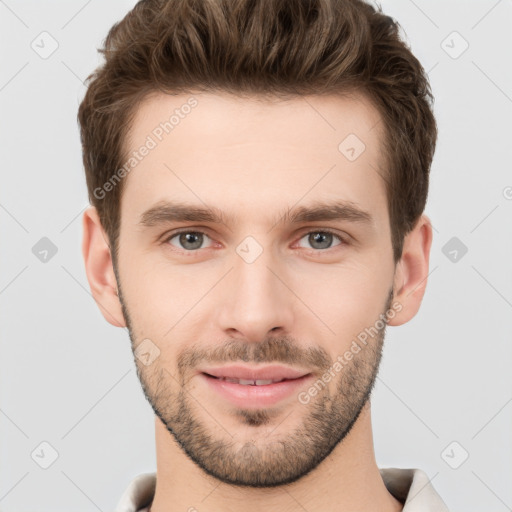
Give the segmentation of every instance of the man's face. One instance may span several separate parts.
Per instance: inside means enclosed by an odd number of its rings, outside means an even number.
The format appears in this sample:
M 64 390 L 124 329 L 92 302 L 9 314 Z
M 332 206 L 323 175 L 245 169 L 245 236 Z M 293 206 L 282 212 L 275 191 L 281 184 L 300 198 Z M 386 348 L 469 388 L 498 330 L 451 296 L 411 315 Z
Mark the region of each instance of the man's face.
M 192 96 L 156 96 L 145 101 L 138 110 L 126 145 L 129 154 L 143 146 L 153 146 L 127 176 L 122 199 L 117 273 L 120 296 L 134 351 L 139 346 L 157 358 L 147 365 L 143 357 L 135 359 L 141 384 L 153 410 L 189 457 L 209 474 L 233 485 L 272 486 L 295 481 L 316 467 L 347 435 L 367 401 L 378 370 L 385 329 L 369 337 L 366 345 L 355 339 L 367 329 L 375 328 L 391 306 L 394 270 L 385 186 L 382 124 L 375 110 L 362 98 L 309 97 L 269 103 L 212 94 L 196 94 L 197 106 L 180 110 L 179 121 L 168 134 L 160 126 Z M 247 371 L 276 366 L 275 381 L 284 367 L 303 377 L 278 383 L 253 385 L 227 382 L 205 374 L 209 372 L 230 376 L 235 364 Z M 174 220 L 171 204 L 212 209 L 223 214 L 223 223 L 207 218 Z M 303 218 L 293 222 L 293 215 L 299 208 L 310 208 L 322 203 L 348 206 L 339 217 Z

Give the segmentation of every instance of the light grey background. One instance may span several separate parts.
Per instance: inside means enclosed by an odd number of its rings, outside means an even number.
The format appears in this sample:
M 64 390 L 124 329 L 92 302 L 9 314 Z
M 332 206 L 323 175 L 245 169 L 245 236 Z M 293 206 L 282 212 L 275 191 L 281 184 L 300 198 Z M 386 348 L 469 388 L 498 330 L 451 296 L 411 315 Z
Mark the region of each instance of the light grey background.
M 85 90 L 83 81 L 100 61 L 96 51 L 110 27 L 135 4 L 129 0 L 28 1 L 0 0 L 0 130 L 1 152 L 0 220 L 1 224 L 0 307 L 2 354 L 0 361 L 0 511 L 112 511 L 130 480 L 139 473 L 156 470 L 153 415 L 138 381 L 126 330 L 113 328 L 103 318 L 89 292 L 81 254 L 81 212 L 88 206 L 76 118 L 77 108 Z M 383 11 L 399 20 L 414 51 L 430 74 L 440 135 L 432 170 L 429 200 L 426 211 L 435 227 L 429 282 L 421 311 L 408 325 L 388 329 L 380 376 L 372 398 L 375 446 L 379 467 L 421 467 L 452 511 L 503 512 L 512 508 L 512 182 L 512 73 L 510 63 L 512 44 L 512 1 L 506 0 L 461 1 L 382 0 Z M 45 236 L 57 247 L 57 253 L 42 263 L 31 250 Z M 50 461 L 51 449 L 40 443 L 47 442 L 58 452 L 58 459 L 46 470 L 39 465 Z M 454 236 L 469 249 L 464 256 L 456 246 L 442 249 Z M 39 55 L 52 49 L 52 38 L 59 46 L 47 59 Z

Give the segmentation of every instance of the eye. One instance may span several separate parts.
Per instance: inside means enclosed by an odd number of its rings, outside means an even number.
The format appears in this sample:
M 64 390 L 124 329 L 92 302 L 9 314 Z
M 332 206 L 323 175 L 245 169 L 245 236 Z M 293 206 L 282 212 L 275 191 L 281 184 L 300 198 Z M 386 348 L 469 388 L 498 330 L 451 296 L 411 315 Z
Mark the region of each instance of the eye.
M 316 250 L 323 250 L 330 249 L 333 245 L 332 244 L 333 238 L 337 238 L 341 242 L 335 245 L 333 246 L 342 245 L 345 241 L 342 237 L 328 230 L 317 230 L 315 231 L 311 231 L 301 238 L 301 240 L 306 238 L 308 243 L 311 244 L 312 248 Z
M 198 231 L 183 231 L 174 234 L 168 237 L 165 242 L 169 243 L 175 247 L 179 249 L 183 249 L 187 251 L 195 251 L 201 248 L 205 237 L 209 239 L 208 235 L 202 232 Z M 177 238 L 178 246 L 171 242 L 174 238 Z
M 200 249 L 205 248 L 203 245 L 205 238 L 211 240 L 207 234 L 201 231 L 183 230 L 170 235 L 163 241 L 180 250 L 187 252 L 196 252 Z M 307 241 L 315 252 L 324 251 L 336 246 L 347 244 L 343 237 L 329 230 L 324 229 L 311 231 L 305 234 L 300 240 L 307 239 Z M 333 245 L 333 239 L 339 239 L 338 243 Z M 177 241 L 173 242 L 174 238 Z

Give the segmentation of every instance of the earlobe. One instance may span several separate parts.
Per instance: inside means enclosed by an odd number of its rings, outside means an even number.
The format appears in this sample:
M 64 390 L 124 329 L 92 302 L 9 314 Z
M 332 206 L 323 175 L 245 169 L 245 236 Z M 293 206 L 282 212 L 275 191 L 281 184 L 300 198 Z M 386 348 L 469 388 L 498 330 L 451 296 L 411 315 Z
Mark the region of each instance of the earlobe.
M 110 248 L 96 209 L 90 206 L 83 214 L 83 230 L 82 251 L 86 272 L 92 295 L 106 320 L 116 327 L 126 327 L 121 305 L 118 296 L 116 279 L 113 267 Z
M 394 283 L 394 302 L 400 303 L 401 309 L 393 318 L 388 321 L 388 325 L 398 326 L 407 322 L 413 318 L 419 310 L 426 288 L 429 269 L 429 259 L 432 240 L 432 228 L 430 220 L 426 215 L 422 215 L 411 232 L 404 239 L 402 256 L 396 267 Z

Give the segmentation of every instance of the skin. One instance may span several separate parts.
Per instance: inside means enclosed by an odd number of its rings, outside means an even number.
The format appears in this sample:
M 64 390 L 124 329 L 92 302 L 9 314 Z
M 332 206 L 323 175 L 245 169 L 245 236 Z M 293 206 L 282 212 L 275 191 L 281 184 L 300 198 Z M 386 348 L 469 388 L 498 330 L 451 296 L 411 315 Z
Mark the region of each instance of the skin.
M 423 214 L 405 240 L 401 261 L 394 265 L 385 187 L 382 149 L 383 131 L 379 114 L 363 96 L 311 96 L 275 102 L 254 97 L 242 99 L 225 94 L 195 93 L 198 105 L 127 175 L 122 198 L 118 263 L 114 271 L 108 240 L 94 208 L 88 208 L 83 217 L 83 252 L 87 275 L 95 299 L 110 324 L 129 328 L 133 351 L 147 338 L 160 353 L 149 366 L 134 358 L 144 392 L 155 413 L 157 460 L 157 485 L 151 512 L 171 510 L 246 511 L 276 510 L 291 511 L 399 511 L 403 506 L 385 488 L 375 459 L 372 434 L 370 393 L 377 375 L 385 329 L 380 330 L 306 405 L 295 394 L 268 408 L 236 407 L 210 389 L 196 371 L 202 364 L 246 362 L 251 364 L 276 362 L 312 372 L 316 379 L 349 348 L 359 333 L 370 327 L 393 306 L 399 304 L 387 325 L 402 325 L 414 317 L 420 307 L 427 281 L 432 232 L 429 219 Z M 155 127 L 189 99 L 190 95 L 168 96 L 156 93 L 140 105 L 126 142 L 128 153 L 140 147 Z M 144 211 L 167 199 L 216 207 L 226 214 L 226 223 L 172 221 L 146 226 L 140 223 Z M 286 209 L 322 201 L 346 201 L 371 215 L 371 223 L 355 222 L 345 219 L 275 224 Z M 366 149 L 355 161 L 349 161 L 337 147 L 351 132 L 364 142 Z M 235 250 L 248 235 L 255 239 L 263 252 L 250 264 Z M 189 238 L 171 235 L 178 228 L 189 228 Z M 316 242 L 314 236 L 326 228 L 342 238 L 326 234 Z

